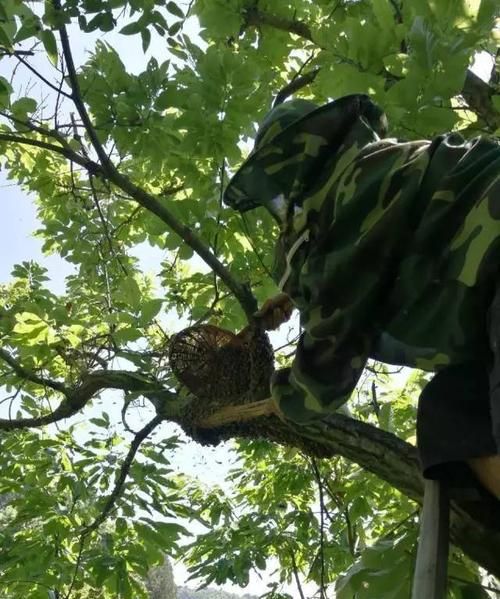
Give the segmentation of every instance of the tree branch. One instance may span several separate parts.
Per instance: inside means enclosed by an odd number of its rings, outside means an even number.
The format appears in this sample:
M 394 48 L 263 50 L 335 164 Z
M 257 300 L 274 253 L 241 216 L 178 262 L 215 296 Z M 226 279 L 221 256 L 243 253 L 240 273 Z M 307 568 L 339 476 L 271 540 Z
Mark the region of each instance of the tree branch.
M 155 214 L 189 246 L 200 256 L 203 260 L 220 278 L 233 294 L 250 320 L 257 309 L 257 302 L 248 284 L 240 283 L 193 230 L 180 222 L 163 204 L 160 200 L 136 185 L 126 176 L 115 170 L 106 174 L 108 179 L 138 203 L 149 211 Z
M 29 428 L 35 428 L 54 423 L 71 416 L 75 414 L 79 409 L 72 406 L 68 399 L 64 399 L 60 404 L 53 412 L 43 416 L 32 418 L 4 419 L 0 419 L 0 430 L 8 431 L 13 430 Z
M 312 32 L 310 28 L 305 22 L 293 19 L 293 20 L 267 13 L 259 10 L 255 7 L 246 9 L 243 13 L 244 26 L 259 26 L 264 25 L 296 35 L 317 45 L 313 38 Z
M 33 372 L 23 367 L 16 359 L 12 357 L 10 353 L 0 347 L 0 359 L 9 365 L 18 377 L 29 381 L 41 386 L 50 388 L 67 395 L 68 390 L 62 383 L 46 378 L 37 375 Z
M 257 302 L 248 284 L 241 283 L 234 278 L 227 267 L 221 262 L 204 242 L 188 227 L 178 221 L 159 199 L 136 185 L 127 177 L 114 169 L 105 171 L 101 165 L 75 152 L 68 147 L 63 147 L 40 140 L 12 134 L 0 133 L 0 141 L 4 141 L 41 148 L 58 154 L 86 169 L 90 174 L 104 178 L 114 184 L 144 208 L 155 214 L 189 246 L 193 249 L 227 286 L 240 304 L 248 319 L 251 320 L 257 308 Z M 51 136 L 51 132 L 38 127 L 48 136 Z
M 462 94 L 471 110 L 477 113 L 485 123 L 490 131 L 495 131 L 500 125 L 500 112 L 495 107 L 492 100 L 494 93 L 494 89 L 487 83 L 470 70 L 467 70 L 466 76 L 462 90 Z
M 24 59 L 21 53 L 17 52 L 13 54 L 18 60 L 22 64 L 51 89 L 61 95 L 69 99 L 72 97 L 67 93 L 61 90 L 59 87 L 52 83 L 46 78 L 36 69 L 30 65 L 28 61 Z M 33 55 L 32 51 L 28 55 Z
M 299 575 L 299 572 L 295 557 L 293 550 L 292 549 L 291 554 L 292 568 L 294 577 L 298 592 L 299 592 L 300 599 L 306 599 L 303 591 Z
M 11 51 L 1 46 L 0 47 L 0 57 L 14 57 L 18 58 L 20 56 L 33 56 L 34 52 L 30 50 L 17 50 Z
M 13 134 L 0 133 L 0 141 L 4 141 L 41 148 L 55 153 L 61 155 L 67 159 L 78 164 L 93 174 L 100 174 L 102 169 L 98 164 L 82 156 L 66 147 L 59 146 L 51 143 L 40 140 Z
M 156 415 L 153 419 L 142 428 L 135 436 L 131 444 L 128 452 L 119 472 L 113 489 L 107 499 L 104 507 L 100 515 L 89 525 L 84 528 L 82 532 L 82 536 L 86 536 L 97 529 L 107 518 L 121 494 L 125 480 L 128 475 L 135 456 L 141 444 L 149 435 L 165 418 L 160 415 Z
M 56 422 L 72 416 L 78 412 L 99 392 L 108 389 L 118 389 L 139 394 L 147 398 L 155 407 L 162 419 L 178 419 L 179 415 L 187 400 L 183 401 L 174 393 L 165 388 L 162 383 L 133 372 L 101 370 L 90 373 L 84 376 L 79 384 L 72 389 L 67 388 L 58 383 L 48 384 L 46 380 L 33 374 L 16 364 L 16 375 L 41 385 L 48 386 L 64 394 L 65 398 L 57 408 L 49 414 L 34 418 L 0 419 L 0 430 L 11 430 L 38 427 Z M 0 357 L 14 369 L 14 364 L 7 361 L 4 357 L 4 350 L 0 350 Z
M 228 406 L 203 421 L 204 432 L 210 432 L 213 442 L 238 436 L 252 438 L 261 437 L 282 444 L 300 448 L 309 455 L 326 458 L 340 455 L 358 464 L 414 500 L 421 502 L 423 497 L 423 482 L 416 448 L 393 435 L 368 424 L 337 414 L 318 422 L 302 426 L 295 425 L 290 421 L 284 421 L 275 415 L 275 407 L 264 402 L 239 406 Z M 134 372 L 102 370 L 87 374 L 78 386 L 67 392 L 66 399 L 52 414 L 35 419 L 0 420 L 0 429 L 7 430 L 45 424 L 67 417 L 77 412 L 100 390 L 111 388 L 137 393 L 149 399 L 155 407 L 158 420 L 169 420 L 192 427 L 192 422 L 186 422 L 192 412 L 188 407 L 191 397 L 183 398 L 163 387 L 161 382 Z M 500 502 L 469 501 L 457 499 L 451 503 L 451 535 L 453 542 L 473 559 L 496 576 L 500 576 L 500 564 L 496 556 L 500 554 Z M 39 384 L 44 384 L 45 380 L 40 378 Z M 24 368 L 19 374 L 25 375 Z M 195 428 L 201 428 L 201 422 Z
M 86 109 L 81 92 L 67 32 L 66 27 L 63 23 L 58 29 L 61 41 L 63 55 L 68 73 L 68 79 L 70 83 L 71 93 L 71 98 L 77 110 L 94 149 L 105 172 L 109 169 L 116 170 L 99 139 Z M 61 12 L 61 5 L 60 0 L 52 0 L 53 7 L 56 12 Z
M 299 90 L 308 85 L 312 83 L 320 71 L 320 67 L 318 67 L 303 75 L 294 78 L 278 92 L 275 99 L 273 103 L 273 107 L 274 107 L 284 102 L 287 98 L 295 93 Z
M 204 242 L 188 227 L 179 222 L 174 216 L 158 199 L 137 186 L 127 177 L 118 172 L 105 150 L 97 135 L 84 103 L 79 84 L 68 35 L 64 23 L 59 29 L 64 58 L 68 72 L 68 77 L 71 89 L 71 97 L 76 107 L 92 145 L 99 159 L 105 176 L 142 206 L 155 214 L 176 233 L 180 236 L 183 241 L 194 250 L 221 279 L 233 293 L 250 321 L 257 308 L 257 303 L 248 285 L 238 282 Z M 55 11 L 61 11 L 61 5 L 60 0 L 52 0 Z
M 227 419 L 229 406 L 222 410 L 224 424 L 219 427 L 215 424 L 217 413 L 211 417 L 213 438 L 221 440 L 236 436 L 252 438 L 261 437 L 281 444 L 300 448 L 309 455 L 326 458 L 340 455 L 374 474 L 410 498 L 422 504 L 423 496 L 423 480 L 416 448 L 392 434 L 360 421 L 338 414 L 330 416 L 321 421 L 300 426 L 271 415 L 257 417 L 247 423 L 239 420 L 230 424 Z M 451 540 L 471 558 L 494 575 L 500 576 L 500 563 L 497 557 L 500 553 L 500 502 L 482 497 L 478 490 L 475 498 L 455 497 L 451 505 Z M 252 404 L 248 404 L 243 412 L 250 413 Z M 258 411 L 263 412 L 261 405 Z
M 495 131 L 500 125 L 500 111 L 496 109 L 492 101 L 495 89 L 468 69 L 465 75 L 464 84 L 461 93 L 470 107 L 486 124 L 490 131 Z M 278 16 L 253 8 L 243 11 L 244 26 L 252 26 L 256 27 L 264 25 L 295 35 L 322 48 L 320 44 L 315 41 L 313 29 L 305 22 Z M 401 16 L 396 14 L 396 20 Z

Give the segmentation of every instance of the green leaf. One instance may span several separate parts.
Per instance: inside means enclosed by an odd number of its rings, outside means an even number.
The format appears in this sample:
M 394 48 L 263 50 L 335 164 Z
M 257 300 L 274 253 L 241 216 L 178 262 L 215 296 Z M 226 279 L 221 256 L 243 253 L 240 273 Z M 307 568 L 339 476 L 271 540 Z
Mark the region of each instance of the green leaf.
M 174 36 L 181 30 L 183 25 L 183 21 L 178 21 L 169 27 L 168 32 L 170 36 Z
M 172 1 L 168 1 L 166 5 L 166 9 L 172 14 L 177 17 L 184 19 L 184 13 L 176 3 Z
M 150 29 L 142 29 L 141 32 L 142 44 L 143 52 L 147 52 L 148 49 L 151 41 L 151 34 L 149 30 Z
M 10 96 L 12 92 L 12 88 L 9 82 L 4 77 L 0 76 L 0 107 L 5 107 L 9 106 L 10 102 Z
M 120 281 L 119 288 L 122 300 L 128 303 L 133 308 L 139 307 L 141 300 L 141 293 L 138 285 L 136 280 L 131 276 L 129 276 L 124 278 Z
M 26 114 L 30 114 L 36 111 L 37 107 L 37 102 L 32 98 L 24 97 L 19 99 L 12 103 L 11 109 L 13 113 Z
M 394 28 L 395 22 L 395 17 L 392 6 L 389 0 L 372 0 L 372 7 L 376 18 L 380 25 L 382 31 L 387 34 Z
M 13 49 L 12 43 L 12 39 L 8 33 L 6 28 L 0 21 L 0 47 L 4 48 L 8 51 L 12 51 Z
M 48 55 L 49 59 L 54 66 L 57 66 L 58 60 L 58 51 L 56 39 L 53 32 L 49 29 L 45 29 L 40 33 L 40 38 Z
M 169 89 L 162 91 L 156 99 L 155 102 L 155 108 L 158 110 L 164 110 L 169 107 L 171 106 L 171 93 Z
M 146 301 L 142 304 L 141 309 L 141 322 L 142 326 L 151 322 L 156 316 L 160 311 L 163 303 L 163 299 L 154 299 Z
M 139 20 L 128 24 L 123 27 L 119 32 L 120 33 L 124 35 L 131 35 L 139 33 L 142 31 L 142 27 Z

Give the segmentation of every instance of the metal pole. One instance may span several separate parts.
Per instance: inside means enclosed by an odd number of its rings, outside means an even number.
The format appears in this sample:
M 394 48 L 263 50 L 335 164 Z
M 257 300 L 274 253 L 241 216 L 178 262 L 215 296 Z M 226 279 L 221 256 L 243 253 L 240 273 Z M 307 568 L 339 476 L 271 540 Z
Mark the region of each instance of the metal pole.
M 420 532 L 413 585 L 412 599 L 445 599 L 446 595 L 449 540 L 449 502 L 448 491 L 445 484 L 439 481 L 425 480 L 423 508 L 421 513 Z

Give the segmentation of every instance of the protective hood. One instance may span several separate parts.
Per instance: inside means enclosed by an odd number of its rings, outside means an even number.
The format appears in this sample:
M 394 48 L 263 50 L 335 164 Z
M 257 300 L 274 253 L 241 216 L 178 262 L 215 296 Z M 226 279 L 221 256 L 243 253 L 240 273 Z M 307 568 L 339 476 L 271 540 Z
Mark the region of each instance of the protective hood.
M 261 205 L 276 213 L 275 205 L 280 197 L 288 205 L 295 202 L 315 180 L 322 165 L 339 149 L 350 129 L 360 119 L 381 137 L 386 136 L 387 120 L 382 110 L 365 95 L 356 94 L 344 97 L 318 108 L 314 103 L 298 99 L 283 103 L 271 110 L 264 120 L 257 134 L 253 151 L 230 181 L 224 193 L 224 203 L 242 213 Z

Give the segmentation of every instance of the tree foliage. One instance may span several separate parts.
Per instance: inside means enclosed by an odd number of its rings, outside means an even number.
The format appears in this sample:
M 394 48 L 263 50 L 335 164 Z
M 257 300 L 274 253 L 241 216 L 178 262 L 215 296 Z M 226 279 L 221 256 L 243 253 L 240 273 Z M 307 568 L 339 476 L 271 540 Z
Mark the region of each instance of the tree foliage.
M 500 131 L 499 25 L 497 0 L 286 0 L 194 0 L 188 3 L 160 0 L 47 0 L 43 3 L 2 0 L 0 8 L 0 163 L 5 176 L 35 200 L 44 253 L 58 255 L 72 268 L 63 293 L 55 294 L 44 268 L 33 259 L 16 265 L 0 293 L 0 372 L 2 397 L 0 427 L 0 587 L 4 597 L 144 597 L 147 572 L 167 555 L 182 555 L 203 584 L 231 581 L 245 587 L 251 572 L 276 567 L 267 597 L 287 597 L 282 584 L 291 582 L 302 597 L 304 579 L 316 584 L 322 597 L 335 584 L 338 598 L 407 598 L 415 550 L 416 505 L 422 491 L 413 442 L 416 398 L 423 378 L 416 373 L 403 387 L 376 364 L 360 388 L 353 410 L 356 420 L 339 417 L 320 429 L 271 432 L 254 428 L 234 448 L 241 461 L 229 476 L 229 487 L 206 489 L 200 482 L 174 472 L 171 459 L 184 447 L 167 422 L 179 422 L 189 397 L 180 392 L 165 357 L 169 336 L 186 323 L 210 322 L 235 331 L 245 326 L 258 304 L 277 291 L 270 277 L 275 229 L 270 217 L 258 210 L 243 218 L 222 205 L 221 195 L 228 178 L 245 157 L 257 124 L 275 100 L 295 94 L 321 102 L 349 93 L 366 92 L 386 109 L 394 136 L 415 139 L 457 129 L 467 136 Z M 462 551 L 498 576 L 500 540 L 465 505 L 454 504 L 452 532 L 457 545 L 450 571 L 450 597 L 486 597 L 477 566 Z M 469 69 L 479 53 L 491 57 L 491 71 L 484 81 Z M 293 340 L 277 354 L 282 363 L 293 356 Z M 204 532 L 190 538 L 190 522 L 197 522 Z M 312 442 L 323 449 L 301 453 Z

